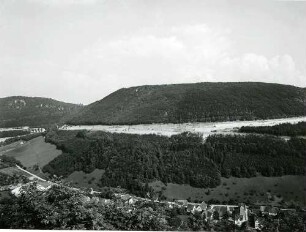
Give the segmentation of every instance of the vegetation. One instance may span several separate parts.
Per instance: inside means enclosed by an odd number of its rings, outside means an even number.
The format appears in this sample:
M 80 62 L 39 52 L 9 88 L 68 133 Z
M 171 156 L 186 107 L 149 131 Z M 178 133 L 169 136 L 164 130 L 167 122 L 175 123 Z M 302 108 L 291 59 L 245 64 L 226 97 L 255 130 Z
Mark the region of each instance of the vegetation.
M 27 181 L 28 180 L 24 177 L 23 176 L 14 174 L 15 175 L 8 175 L 0 172 L 0 187 L 3 186 L 13 184 L 22 183 L 26 183 Z M 0 170 L 4 168 L 12 167 L 16 165 L 16 164 L 22 167 L 22 165 L 19 161 L 12 157 L 9 157 L 5 155 L 1 155 L 3 156 L 0 156 Z
M 220 166 L 222 174 L 222 176 L 227 177 L 231 176 L 238 177 L 249 177 L 256 176 L 257 171 L 258 172 L 265 176 L 299 175 L 305 175 L 306 139 L 292 138 L 288 141 L 275 137 L 266 135 L 266 136 L 249 135 L 245 136 L 235 135 L 214 135 L 208 137 L 206 141 L 206 145 L 208 149 L 207 156 Z
M 42 191 L 37 188 L 36 182 L 23 185 L 20 197 L 11 196 L 0 200 L 0 229 L 47 229 L 112 230 L 121 230 L 162 231 L 166 230 L 181 231 L 246 231 L 246 225 L 240 227 L 234 226 L 234 223 L 228 219 L 234 215 L 226 211 L 222 216 L 216 211 L 213 212 L 212 219 L 206 218 L 205 213 L 187 213 L 186 209 L 177 207 L 169 208 L 164 204 L 151 201 L 144 201 L 140 200 L 132 204 L 127 204 L 125 200 L 115 197 L 112 189 L 101 194 L 91 194 L 87 191 L 82 191 L 61 185 L 52 185 L 49 190 Z M 278 231 L 282 232 L 293 231 L 303 231 L 305 223 L 305 212 L 299 211 L 293 212 L 281 212 L 275 217 L 256 215 L 257 220 L 259 217 L 262 227 L 262 231 Z M 250 215 L 250 224 L 254 225 L 255 215 Z
M 15 184 L 24 183 L 28 182 L 28 179 L 26 177 L 19 175 L 14 175 L 12 176 L 4 174 L 0 172 L 0 187 L 3 186 Z M 0 192 L 1 194 L 1 190 Z
M 22 136 L 21 136 L 10 138 L 2 142 L 0 142 L 0 147 L 13 143 L 19 141 L 29 141 L 40 136 L 44 135 L 46 133 L 33 133 L 35 134 L 30 134 Z
M 133 229 L 136 230 L 163 230 L 168 227 L 163 222 L 163 217 L 158 211 L 154 211 L 144 207 L 140 207 L 128 213 L 128 207 L 116 208 L 120 204 L 115 202 L 111 204 L 96 203 L 100 200 L 90 201 L 88 195 L 79 191 L 60 186 L 52 186 L 51 189 L 45 192 L 38 191 L 35 184 L 32 184 L 24 187 L 25 192 L 18 198 L 14 197 L 8 200 L 0 202 L 0 228 L 33 229 L 69 229 L 123 230 Z
M 6 150 L 6 147 L 3 147 L 3 151 L 5 155 L 12 157 L 14 157 L 21 162 L 24 166 L 28 168 L 32 168 L 34 165 L 36 170 L 43 167 L 56 157 L 61 154 L 61 151 L 56 149 L 56 146 L 53 145 L 45 142 L 44 138 L 41 136 L 38 137 L 33 139 L 28 142 L 23 144 L 17 143 L 15 147 L 13 146 L 7 146 L 10 148 Z
M 4 155 L 0 156 L 0 169 L 3 168 L 15 166 L 16 164 L 22 167 L 22 163 L 21 165 L 20 161 L 17 160 L 13 157 L 8 156 Z
M 17 96 L 12 97 L 0 98 L 0 107 L 1 111 L 0 116 L 0 127 L 16 127 L 25 126 L 40 127 L 50 125 L 54 123 L 58 123 L 62 120 L 66 120 L 69 116 L 78 111 L 81 107 L 81 106 L 73 104 L 61 102 L 51 99 L 45 98 Z
M 245 120 L 276 118 L 298 116 L 306 116 L 306 110 L 305 105 L 306 93 L 305 89 L 291 86 L 277 84 L 257 83 L 246 82 L 244 83 L 204 83 L 149 86 L 143 86 L 121 89 L 113 93 L 101 100 L 93 103 L 85 107 L 67 123 L 72 124 L 130 124 L 153 123 L 174 123 L 197 122 L 220 121 Z
M 169 183 L 165 184 L 158 181 L 153 182 L 149 184 L 154 190 L 154 191 L 168 200 L 177 199 L 189 199 L 193 202 L 202 201 L 208 202 L 213 200 L 224 203 L 235 201 L 236 202 L 251 202 L 249 203 L 264 202 L 279 203 L 283 201 L 290 204 L 292 201 L 300 205 L 306 205 L 304 185 L 306 181 L 306 176 L 289 175 L 278 177 L 269 177 L 259 176 L 251 178 L 239 178 L 235 177 L 225 178 L 221 178 L 222 183 L 227 183 L 226 187 L 223 184 L 211 189 L 195 188 L 188 185 L 185 185 Z M 272 196 L 276 196 L 279 198 L 273 200 Z
M 88 173 L 97 168 L 105 170 L 101 180 L 102 186 L 120 186 L 127 189 L 136 194 L 142 195 L 148 192 L 148 186 L 141 183 L 147 183 L 155 179 L 163 180 L 163 182 L 188 183 L 192 186 L 199 187 L 212 187 L 217 186 L 220 182 L 220 174 L 215 164 L 202 154 L 199 150 L 202 145 L 202 137 L 192 134 L 186 133 L 169 138 L 155 135 L 148 135 L 144 136 L 138 135 L 114 134 L 102 132 L 88 133 L 80 138 L 80 132 L 66 131 L 59 131 L 47 134 L 46 141 L 56 144 L 58 148 L 63 150 L 64 153 L 56 158 L 43 168 L 43 171 L 53 174 L 67 176 L 75 171 L 84 171 Z
M 54 131 L 46 134 L 46 141 L 53 143 L 64 152 L 44 167 L 43 171 L 58 175 L 67 176 L 75 171 L 91 172 L 96 168 L 105 170 L 101 180 L 101 186 L 120 186 L 136 194 L 142 195 L 151 190 L 146 184 L 155 180 L 160 180 L 165 183 L 188 184 L 193 187 L 205 188 L 219 186 L 220 182 L 220 176 L 228 177 L 232 176 L 239 177 L 252 177 L 260 173 L 265 176 L 300 175 L 305 175 L 306 140 L 293 138 L 287 142 L 277 137 L 248 135 L 247 136 L 217 135 L 208 137 L 204 144 L 200 135 L 188 133 L 166 137 L 154 135 L 140 135 L 114 134 L 103 132 L 69 131 Z
M 296 124 L 284 123 L 273 126 L 259 126 L 255 127 L 251 126 L 244 126 L 239 129 L 239 132 L 244 133 L 252 133 L 265 134 L 269 134 L 279 136 L 306 136 L 306 122 L 300 122 Z
M 0 138 L 10 137 L 14 137 L 19 136 L 30 134 L 30 132 L 29 131 L 21 130 L 10 130 L 6 131 L 0 131 Z

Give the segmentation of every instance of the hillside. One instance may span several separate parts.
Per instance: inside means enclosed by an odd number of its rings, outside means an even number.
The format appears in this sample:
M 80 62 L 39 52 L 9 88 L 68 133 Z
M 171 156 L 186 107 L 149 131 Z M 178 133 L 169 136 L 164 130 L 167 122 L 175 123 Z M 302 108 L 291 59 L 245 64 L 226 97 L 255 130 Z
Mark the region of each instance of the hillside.
M 306 115 L 306 93 L 305 89 L 292 86 L 276 84 L 249 82 L 242 83 L 207 83 L 185 84 L 133 87 L 120 89 L 104 98 L 87 106 L 67 123 L 75 125 L 80 124 L 130 124 L 163 123 L 203 122 L 212 121 L 247 120 L 300 116 Z
M 9 127 L 30 126 L 35 127 L 48 125 L 53 123 L 57 123 L 79 110 L 81 106 L 73 104 L 67 103 L 62 102 L 47 98 L 34 97 L 16 96 L 11 97 L 0 98 L 0 127 Z
M 82 171 L 88 174 L 100 169 L 100 186 L 120 186 L 137 195 L 144 195 L 148 192 L 139 187 L 158 179 L 164 183 L 187 184 L 196 188 L 213 188 L 221 184 L 220 176 L 225 177 L 250 178 L 259 175 L 265 176 L 305 175 L 306 139 L 292 138 L 287 141 L 273 136 L 263 135 L 217 135 L 209 136 L 204 144 L 201 137 L 195 134 L 185 133 L 168 137 L 153 135 L 133 135 L 102 132 L 74 131 L 52 131 L 46 134 L 46 141 L 54 144 L 64 152 L 43 167 L 43 171 L 60 176 L 67 177 L 74 173 Z M 79 184 L 81 180 L 76 180 Z

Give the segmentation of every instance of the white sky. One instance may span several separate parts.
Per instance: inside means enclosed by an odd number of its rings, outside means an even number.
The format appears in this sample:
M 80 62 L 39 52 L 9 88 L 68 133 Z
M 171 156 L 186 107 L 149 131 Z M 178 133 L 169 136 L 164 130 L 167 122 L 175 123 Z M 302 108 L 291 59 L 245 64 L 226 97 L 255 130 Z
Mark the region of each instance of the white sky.
M 306 2 L 262 1 L 243 1 L 161 0 L 129 0 L 121 1 L 111 0 L 107 1 L 99 0 L 0 0 L 0 97 L 15 95 L 38 96 L 48 97 L 69 102 L 86 104 L 100 99 L 121 87 L 150 84 L 162 84 L 213 81 L 258 81 L 280 83 L 306 87 Z

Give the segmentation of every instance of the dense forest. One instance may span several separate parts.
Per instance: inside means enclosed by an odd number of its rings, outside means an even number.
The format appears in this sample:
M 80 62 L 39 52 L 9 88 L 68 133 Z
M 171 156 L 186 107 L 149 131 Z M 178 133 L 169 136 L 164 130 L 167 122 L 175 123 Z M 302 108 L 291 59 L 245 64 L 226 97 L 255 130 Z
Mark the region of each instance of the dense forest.
M 67 123 L 76 125 L 81 124 L 131 124 L 154 123 L 177 123 L 219 121 L 248 120 L 301 116 L 306 116 L 306 110 L 305 104 L 306 98 L 306 93 L 305 89 L 286 85 L 250 82 L 243 82 L 241 83 L 204 83 L 148 86 L 141 86 L 121 89 L 109 95 L 104 98 L 85 107 Z
M 298 122 L 300 123 L 292 124 L 288 123 L 284 123 L 273 126 L 259 126 L 255 127 L 251 126 L 244 126 L 239 129 L 239 132 L 244 133 L 252 133 L 265 134 L 269 134 L 279 136 L 306 136 L 306 122 Z
M 70 116 L 78 111 L 82 106 L 58 101 L 52 99 L 35 97 L 16 96 L 12 97 L 0 98 L 0 127 L 15 127 L 26 126 L 39 127 L 46 126 L 66 120 Z
M 30 134 L 30 132 L 29 131 L 21 130 L 10 130 L 6 131 L 0 131 L 0 138 L 10 137 L 14 137 L 24 135 Z
M 13 157 L 4 155 L 1 155 L 0 158 L 0 169 L 10 167 L 17 165 L 16 164 L 22 167 L 24 166 L 20 163 L 21 162 L 17 160 Z
M 144 184 L 156 180 L 160 180 L 165 183 L 189 184 L 194 187 L 214 187 L 220 184 L 220 176 L 252 177 L 261 174 L 265 176 L 279 176 L 287 174 L 305 175 L 306 140 L 297 138 L 286 141 L 279 138 L 267 135 L 263 136 L 250 135 L 244 136 L 234 135 L 216 135 L 208 137 L 205 144 L 199 134 L 185 133 L 168 137 L 153 135 L 141 135 L 113 134 L 105 132 L 65 131 L 51 131 L 46 136 L 46 141 L 54 144 L 64 152 L 44 167 L 43 171 L 58 175 L 66 176 L 76 171 L 92 172 L 95 168 L 104 169 L 105 172 L 101 179 L 101 186 L 120 186 L 127 189 L 133 193 L 141 195 L 148 191 Z
M 127 189 L 136 194 L 145 193 L 141 183 L 146 183 L 156 179 L 161 180 L 166 183 L 170 182 L 183 184 L 186 183 L 196 187 L 213 187 L 220 184 L 220 174 L 216 165 L 199 151 L 202 144 L 202 138 L 196 135 L 187 133 L 169 138 L 155 135 L 138 135 L 114 134 L 103 132 L 86 133 L 85 131 L 59 131 L 46 134 L 46 141 L 53 143 L 65 153 L 60 155 L 43 168 L 43 171 L 58 175 L 66 176 L 77 170 L 82 170 L 86 172 L 92 172 L 95 168 L 104 169 L 105 172 L 101 180 L 101 185 L 114 187 L 119 186 Z
M 0 187 L 3 186 L 12 184 L 25 183 L 27 182 L 27 178 L 24 177 L 19 175 L 13 174 L 15 175 L 10 175 L 3 173 L 0 172 Z M 15 166 L 16 164 L 22 167 L 23 167 L 21 163 L 13 157 L 3 155 L 1 156 L 0 157 L 0 169 L 1 171 L 1 169 Z
M 249 135 L 245 136 L 237 135 L 214 135 L 208 137 L 205 144 L 208 149 L 207 156 L 217 164 L 218 164 L 221 170 L 222 176 L 227 177 L 231 176 L 240 177 L 252 177 L 259 173 L 265 176 L 299 175 L 304 175 L 305 173 L 306 159 L 306 139 L 292 138 L 288 141 L 272 136 Z

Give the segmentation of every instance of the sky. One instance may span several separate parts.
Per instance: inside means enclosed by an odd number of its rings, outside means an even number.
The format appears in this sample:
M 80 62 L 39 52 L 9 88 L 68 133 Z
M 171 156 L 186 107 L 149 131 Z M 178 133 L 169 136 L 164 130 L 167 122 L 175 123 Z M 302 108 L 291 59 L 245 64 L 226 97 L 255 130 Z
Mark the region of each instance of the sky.
M 306 1 L 257 1 L 233 0 L 229 1 L 213 0 L 128 0 L 124 1 L 110 0 L 0 0 L 0 97 L 21 95 L 47 97 L 67 102 L 87 104 L 99 100 L 120 88 L 133 86 L 180 83 L 256 81 L 285 84 L 306 87 Z

